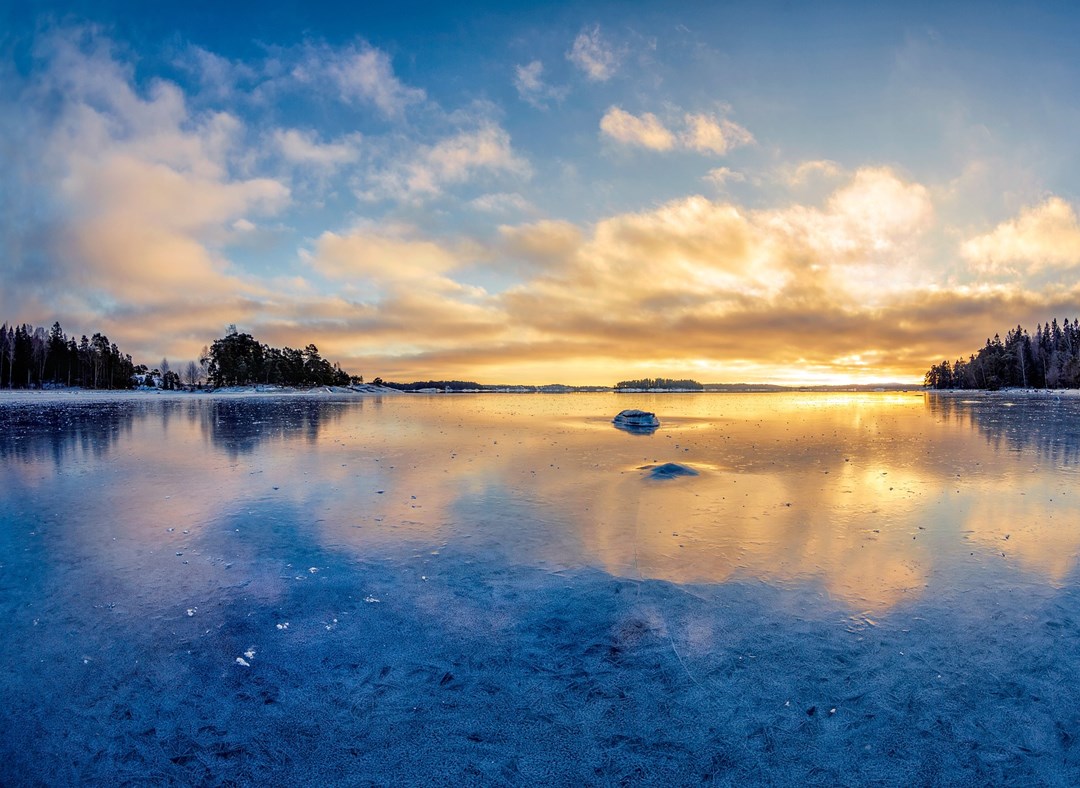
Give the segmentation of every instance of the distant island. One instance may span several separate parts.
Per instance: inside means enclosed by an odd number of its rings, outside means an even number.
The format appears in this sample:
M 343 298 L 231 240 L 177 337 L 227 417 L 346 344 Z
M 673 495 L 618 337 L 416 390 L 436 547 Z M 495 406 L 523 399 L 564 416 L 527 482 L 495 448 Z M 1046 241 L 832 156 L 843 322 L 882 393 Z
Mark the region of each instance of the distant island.
M 1080 323 L 1074 318 L 1071 323 L 1067 318 L 1061 325 L 1055 318 L 1046 324 L 1038 324 L 1032 336 L 1019 325 L 1007 332 L 1003 341 L 998 333 L 975 353 L 970 354 L 966 360 L 961 357 L 950 363 L 947 359 L 930 367 L 924 378 L 925 387 L 932 389 L 977 389 L 993 391 L 1003 388 L 1038 388 L 1053 389 L 1080 388 Z
M 416 393 L 565 393 L 611 391 L 609 386 L 572 386 L 561 384 L 532 385 L 528 384 L 483 384 L 473 381 L 447 380 L 428 380 L 405 383 L 384 381 L 377 377 L 372 383 L 405 392 Z
M 643 378 L 643 379 L 621 381 L 615 384 L 614 391 L 704 391 L 704 385 L 692 379 Z

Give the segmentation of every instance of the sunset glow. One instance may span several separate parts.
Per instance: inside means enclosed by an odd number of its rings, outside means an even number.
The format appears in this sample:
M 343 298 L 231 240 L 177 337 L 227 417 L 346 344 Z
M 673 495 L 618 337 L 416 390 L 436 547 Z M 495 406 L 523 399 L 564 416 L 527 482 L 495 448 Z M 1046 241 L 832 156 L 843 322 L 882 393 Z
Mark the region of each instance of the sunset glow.
M 351 372 L 389 380 L 460 379 L 492 383 L 604 384 L 639 376 L 691 377 L 703 382 L 920 383 L 929 364 L 975 351 L 993 333 L 1080 313 L 1080 233 L 1075 148 L 1077 17 L 1066 7 L 1037 14 L 960 4 L 919 13 L 841 3 L 761 11 L 756 4 L 714 5 L 418 6 L 412 11 L 236 4 L 213 14 L 119 2 L 7 5 L 0 18 L 0 319 L 48 326 L 58 319 L 73 334 L 101 330 L 142 363 L 192 359 L 231 324 L 273 346 L 311 343 Z

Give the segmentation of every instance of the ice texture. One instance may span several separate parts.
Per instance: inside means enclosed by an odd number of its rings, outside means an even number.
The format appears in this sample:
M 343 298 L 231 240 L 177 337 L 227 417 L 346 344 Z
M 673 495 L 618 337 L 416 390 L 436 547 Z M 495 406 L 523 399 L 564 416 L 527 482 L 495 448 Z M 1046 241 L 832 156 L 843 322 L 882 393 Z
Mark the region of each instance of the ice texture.
M 1068 785 L 1080 783 L 1080 587 L 1076 570 L 1080 546 L 1080 399 L 895 395 L 500 395 L 342 400 L 323 398 L 101 400 L 86 404 L 0 401 L 0 610 L 6 629 L 0 644 L 0 783 L 65 785 L 155 782 L 179 784 L 577 785 L 594 784 Z M 667 413 L 664 431 L 631 440 L 610 428 L 609 413 L 632 396 L 631 404 Z M 677 462 L 702 472 L 693 479 L 653 484 L 639 469 Z

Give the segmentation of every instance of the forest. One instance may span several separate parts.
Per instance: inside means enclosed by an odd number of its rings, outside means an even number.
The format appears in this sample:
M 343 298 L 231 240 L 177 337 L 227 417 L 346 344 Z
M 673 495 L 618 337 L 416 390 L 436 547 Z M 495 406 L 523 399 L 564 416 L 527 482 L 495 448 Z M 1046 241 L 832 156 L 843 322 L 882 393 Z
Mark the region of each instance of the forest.
M 924 378 L 924 386 L 933 389 L 974 389 L 995 390 L 1012 387 L 1057 389 L 1068 388 L 1080 388 L 1080 322 L 1074 318 L 1071 323 L 1067 318 L 1061 325 L 1055 318 L 1046 324 L 1039 324 L 1031 335 L 1019 325 L 1007 332 L 1004 340 L 997 334 L 975 353 L 970 354 L 967 359 L 959 358 L 950 363 L 947 359 L 930 367 Z
M 130 355 L 124 354 L 103 334 L 95 333 L 89 338 L 83 334 L 78 342 L 65 334 L 59 323 L 55 322 L 50 330 L 26 324 L 10 327 L 6 322 L 0 328 L 0 387 L 15 388 L 39 388 L 49 386 L 75 386 L 91 389 L 133 388 L 136 384 L 134 377 L 136 370 Z

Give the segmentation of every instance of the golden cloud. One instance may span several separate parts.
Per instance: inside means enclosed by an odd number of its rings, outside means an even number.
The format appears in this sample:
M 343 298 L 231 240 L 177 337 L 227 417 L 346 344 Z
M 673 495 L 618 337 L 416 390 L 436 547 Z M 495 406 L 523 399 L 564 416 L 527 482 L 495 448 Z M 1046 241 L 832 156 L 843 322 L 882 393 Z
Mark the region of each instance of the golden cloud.
M 603 134 L 615 141 L 623 144 L 642 147 L 659 151 L 671 150 L 675 146 L 676 138 L 653 113 L 646 112 L 639 117 L 614 106 L 609 108 L 600 121 L 600 128 Z
M 1016 218 L 1003 222 L 988 233 L 971 238 L 962 244 L 961 253 L 977 270 L 990 274 L 1011 274 L 1040 271 L 1049 268 L 1072 268 L 1080 263 L 1080 222 L 1073 207 L 1060 197 L 1052 197 L 1039 204 L 1023 209 Z
M 754 137 L 748 130 L 733 121 L 704 114 L 687 114 L 684 119 L 687 129 L 681 136 L 682 143 L 687 147 L 696 151 L 723 155 L 733 148 L 754 143 Z

